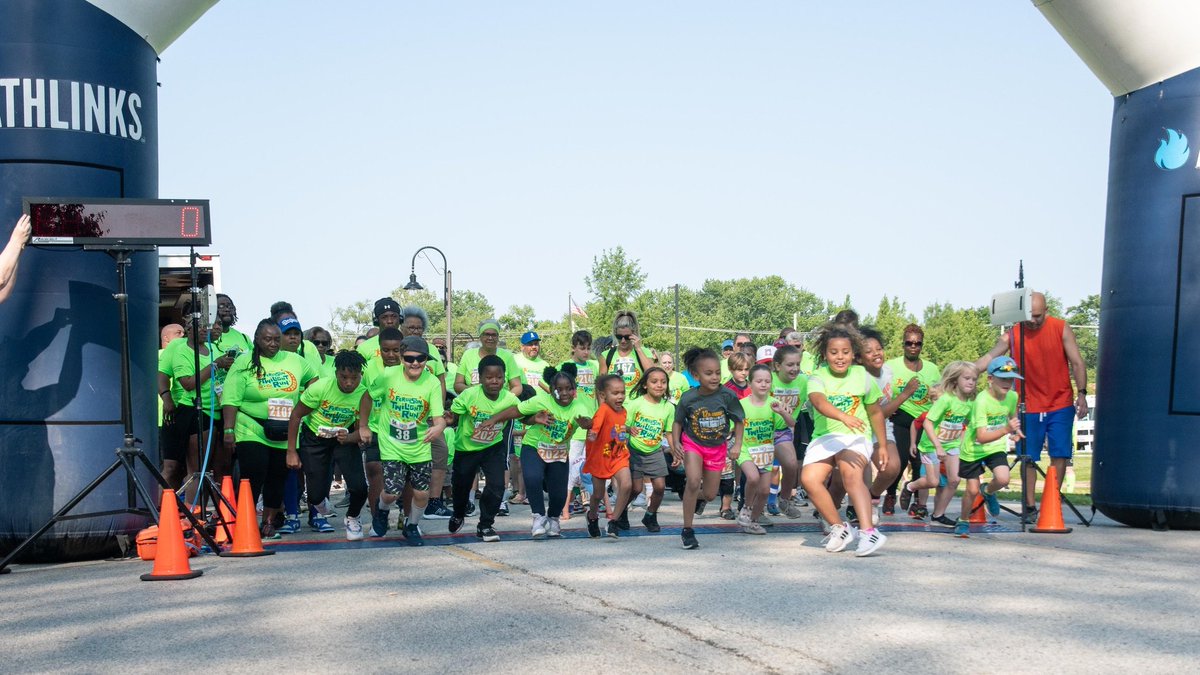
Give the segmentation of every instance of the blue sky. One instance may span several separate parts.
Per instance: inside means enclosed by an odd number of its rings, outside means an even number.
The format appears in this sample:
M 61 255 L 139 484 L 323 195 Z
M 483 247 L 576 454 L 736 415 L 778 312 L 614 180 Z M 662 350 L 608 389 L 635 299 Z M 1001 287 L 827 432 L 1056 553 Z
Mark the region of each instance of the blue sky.
M 216 251 L 224 257 L 224 282 L 247 326 L 277 298 L 292 301 L 305 324 L 327 323 L 332 307 L 377 297 L 406 282 L 413 251 L 427 243 L 446 251 L 457 287 L 484 292 L 500 313 L 511 304 L 531 304 L 543 319 L 563 314 L 568 292 L 586 300 L 583 279 L 600 250 L 622 244 L 648 274 L 647 286 L 700 285 L 704 279 L 777 274 L 826 298 L 851 296 L 857 309 L 872 313 L 882 295 L 897 295 L 918 313 L 931 301 L 982 306 L 994 292 L 1010 288 L 1023 257 L 1028 282 L 1072 302 L 1099 291 L 1112 98 L 1030 3 L 564 2 L 327 3 L 293 1 L 220 2 L 163 54 L 160 69 L 160 197 L 211 198 Z M 428 286 L 441 287 L 437 272 L 421 260 L 416 272 Z

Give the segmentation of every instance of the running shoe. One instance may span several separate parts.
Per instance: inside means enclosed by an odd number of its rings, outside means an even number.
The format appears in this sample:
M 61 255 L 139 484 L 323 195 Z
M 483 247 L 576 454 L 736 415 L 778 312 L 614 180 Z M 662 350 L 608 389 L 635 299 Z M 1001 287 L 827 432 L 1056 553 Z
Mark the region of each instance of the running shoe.
M 474 516 L 477 510 L 476 503 L 468 501 L 466 509 L 466 516 L 470 517 Z
M 681 533 L 682 545 L 684 549 L 690 550 L 700 548 L 694 532 L 694 528 L 682 528 Z
M 262 523 L 260 527 L 260 538 L 263 540 L 278 540 L 282 537 L 271 522 L 266 523 Z
M 928 509 L 924 506 L 920 506 L 916 508 L 915 514 L 916 512 L 915 518 L 919 520 L 923 520 L 928 518 L 929 514 Z
M 295 534 L 302 528 L 298 514 L 290 514 L 285 517 L 283 525 L 275 529 L 278 534 Z
M 704 499 L 698 499 L 695 506 L 694 515 L 698 516 L 703 514 L 707 503 Z
M 775 523 L 766 513 L 762 513 L 759 517 L 756 522 L 760 525 L 764 527 L 771 527 L 775 525 Z
M 661 529 L 657 519 L 657 515 L 655 513 L 647 512 L 642 519 L 642 523 L 648 532 L 655 533 L 659 532 Z
M 800 507 L 808 506 L 808 496 L 806 490 L 800 487 L 797 487 L 794 494 L 793 499 Z
M 961 538 L 969 538 L 969 521 L 960 519 L 955 523 L 954 530 L 954 536 Z
M 865 531 L 860 534 L 857 547 L 855 553 L 856 557 L 865 557 L 875 552 L 886 543 L 887 537 L 875 527 L 870 530 Z
M 309 519 L 309 527 L 316 532 L 325 533 L 330 533 L 335 531 L 335 529 L 324 516 L 319 515 Z
M 829 539 L 825 546 L 827 552 L 840 552 L 846 549 L 854 540 L 854 528 L 847 524 L 841 523 L 832 526 L 829 536 Z
M 993 493 L 989 493 L 986 489 L 981 489 L 981 494 L 986 505 L 987 511 L 993 516 L 998 516 L 1000 512 L 1000 504 L 997 495 Z
M 892 494 L 887 494 L 883 501 L 882 511 L 883 515 L 891 516 L 895 514 L 896 496 Z
M 451 518 L 454 513 L 445 507 L 442 499 L 438 498 L 436 499 L 430 499 L 424 511 L 424 518 L 428 519 L 443 520 Z
M 720 512 L 720 517 L 725 520 L 736 520 L 736 515 L 732 509 L 722 509 Z
M 584 512 L 585 508 L 583 504 L 580 499 L 576 498 L 571 502 L 570 507 L 570 513 L 573 515 L 579 514 Z
M 939 516 L 931 518 L 931 524 L 934 523 L 952 527 L 956 525 L 956 521 L 947 517 L 945 514 Z
M 498 517 L 507 517 L 510 515 L 509 510 L 508 501 L 502 501 L 499 507 L 497 514 Z
M 500 536 L 493 527 L 485 527 L 483 528 L 477 528 L 476 537 L 485 542 L 496 542 L 500 541 Z
M 802 505 L 793 499 L 781 500 L 778 507 L 778 511 L 788 518 L 793 519 L 801 518 L 803 516 Z
M 364 539 L 364 534 L 361 520 L 357 517 L 346 516 L 344 520 L 344 524 L 346 533 L 346 539 L 349 541 L 358 541 Z
M 601 535 L 598 518 L 594 519 L 589 518 L 587 521 L 587 530 L 590 538 L 599 538 Z
M 549 517 L 547 525 L 547 536 L 551 538 L 559 538 L 562 536 L 561 531 L 560 517 Z
M 388 521 L 390 511 L 377 510 L 372 514 L 372 526 L 368 536 L 375 538 L 381 538 L 388 532 Z
M 754 522 L 748 522 L 740 526 L 743 533 L 755 535 L 765 535 L 766 531 L 762 526 Z
M 615 520 L 609 520 L 607 527 L 607 536 L 610 538 L 619 538 L 620 534 L 620 528 Z
M 647 500 L 644 492 L 642 492 L 631 502 L 630 506 L 637 508 L 646 508 L 647 504 Z
M 409 546 L 423 546 L 424 544 L 422 534 L 418 525 L 414 523 L 405 525 L 403 529 L 405 537 Z
M 448 526 L 448 530 L 451 534 L 458 532 L 461 528 L 464 522 L 464 519 L 453 516 L 449 519 Z
M 753 522 L 751 510 L 744 507 L 738 512 L 736 520 L 738 525 L 743 526 Z
M 858 520 L 856 509 L 851 505 L 847 505 L 845 509 L 846 520 L 853 522 L 857 522 Z
M 630 524 L 628 518 L 628 511 L 627 509 L 611 522 L 616 522 L 617 527 L 621 530 L 626 531 L 630 531 Z
M 547 532 L 546 527 L 548 519 L 545 516 L 534 514 L 533 513 L 531 527 L 531 535 L 533 539 L 538 540 L 545 539 Z
M 765 512 L 773 516 L 780 516 L 781 512 L 776 503 L 768 502 L 766 507 Z
M 902 510 L 908 510 L 910 507 L 914 493 L 907 489 L 907 484 L 906 482 L 901 491 L 899 503 Z
M 1035 525 L 1037 522 L 1039 513 L 1039 509 L 1035 506 L 1029 506 L 1027 509 L 1027 513 L 1024 520 L 1024 524 L 1029 525 Z
M 310 509 L 315 510 L 316 513 L 327 518 L 333 515 L 332 506 L 327 496 L 318 504 L 310 505 Z

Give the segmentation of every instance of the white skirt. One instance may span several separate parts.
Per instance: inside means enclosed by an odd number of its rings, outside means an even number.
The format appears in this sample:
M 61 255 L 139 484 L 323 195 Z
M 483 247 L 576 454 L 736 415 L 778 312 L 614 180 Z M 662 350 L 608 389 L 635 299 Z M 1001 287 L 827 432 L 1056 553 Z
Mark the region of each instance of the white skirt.
M 858 435 L 838 434 L 828 434 L 812 440 L 805 451 L 804 465 L 822 461 L 836 456 L 840 452 L 844 450 L 851 450 L 861 455 L 869 461 L 873 453 L 873 448 L 867 437 Z

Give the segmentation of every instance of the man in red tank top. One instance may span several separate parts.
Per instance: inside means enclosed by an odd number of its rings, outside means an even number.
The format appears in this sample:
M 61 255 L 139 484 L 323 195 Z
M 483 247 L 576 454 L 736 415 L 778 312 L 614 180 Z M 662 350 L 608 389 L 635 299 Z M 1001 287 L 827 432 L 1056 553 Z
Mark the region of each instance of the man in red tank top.
M 1043 444 L 1047 445 L 1051 463 L 1056 469 L 1060 486 L 1074 449 L 1073 424 L 1075 417 L 1083 418 L 1089 410 L 1086 398 L 1087 372 L 1072 330 L 1062 319 L 1047 316 L 1046 298 L 1043 293 L 1033 292 L 1031 304 L 1031 320 L 1019 324 L 1002 334 L 994 347 L 975 364 L 980 373 L 994 357 L 1010 353 L 1016 362 L 1021 363 L 1021 337 L 1024 332 L 1024 360 L 1022 371 L 1025 376 L 1025 451 L 1036 462 L 1040 460 Z M 1036 469 L 1029 465 L 1023 478 L 1028 485 L 1035 485 Z M 1036 504 L 1030 504 L 1031 513 L 1036 514 Z M 1029 499 L 1034 499 L 1034 490 L 1029 490 Z M 1077 385 L 1073 394 L 1071 379 Z

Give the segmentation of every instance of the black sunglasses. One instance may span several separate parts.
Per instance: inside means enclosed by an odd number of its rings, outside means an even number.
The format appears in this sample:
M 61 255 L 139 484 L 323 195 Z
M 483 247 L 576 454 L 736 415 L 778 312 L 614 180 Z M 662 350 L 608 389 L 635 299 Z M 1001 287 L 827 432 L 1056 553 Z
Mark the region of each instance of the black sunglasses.
M 632 339 L 632 335 L 618 335 L 616 337 L 618 341 L 627 341 Z
M 331 345 L 331 341 L 313 340 L 312 343 L 316 346 L 320 346 L 327 347 Z
M 918 347 L 923 346 L 923 341 L 908 341 L 904 341 L 904 345 L 910 347 Z
M 401 358 L 407 363 L 423 363 L 427 361 L 429 357 L 426 355 L 405 355 Z

